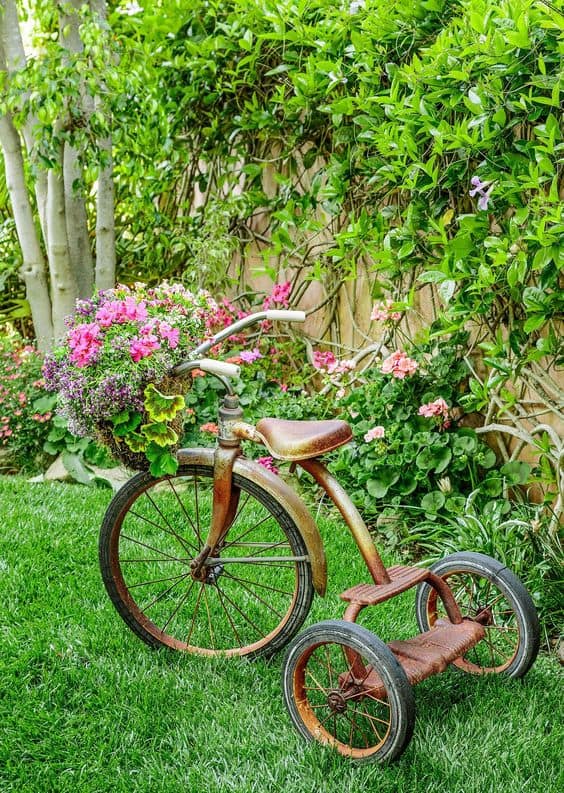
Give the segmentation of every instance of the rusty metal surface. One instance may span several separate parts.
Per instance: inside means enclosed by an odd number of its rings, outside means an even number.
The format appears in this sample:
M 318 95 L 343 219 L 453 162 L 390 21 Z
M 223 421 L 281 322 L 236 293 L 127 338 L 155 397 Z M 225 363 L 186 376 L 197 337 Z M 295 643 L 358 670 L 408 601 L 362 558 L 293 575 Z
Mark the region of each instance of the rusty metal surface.
M 404 641 L 392 641 L 387 644 L 404 670 L 410 683 L 414 685 L 429 677 L 445 670 L 447 666 L 466 653 L 484 637 L 486 631 L 479 623 L 469 620 L 455 625 L 445 621 L 438 621 L 435 627 L 429 631 Z M 379 699 L 386 697 L 386 688 L 377 672 L 372 668 L 369 673 L 364 672 L 357 682 L 361 683 L 366 696 Z M 345 675 L 338 679 L 341 686 L 350 685 L 350 676 Z
M 319 421 L 294 421 L 269 418 L 263 418 L 256 424 L 256 430 L 267 448 L 275 458 L 282 460 L 296 461 L 320 456 L 352 440 L 352 432 L 349 425 L 344 421 L 339 420 Z
M 277 500 L 295 522 L 305 543 L 308 553 L 312 570 L 313 584 L 316 591 L 321 596 L 325 595 L 327 583 L 327 570 L 325 553 L 323 543 L 318 529 L 307 507 L 299 497 L 284 480 L 253 461 L 242 457 L 236 457 L 233 467 L 233 472 L 253 480 Z M 205 465 L 213 465 L 215 451 L 211 448 L 188 448 L 179 450 L 177 456 L 180 464 Z
M 336 479 L 328 470 L 320 460 L 314 459 L 299 460 L 299 465 L 310 474 L 325 491 L 338 509 L 349 528 L 371 575 L 376 584 L 390 584 L 390 578 L 375 546 L 371 535 L 363 519 L 346 492 Z
M 372 605 L 382 602 L 408 589 L 425 580 L 428 576 L 428 571 L 420 568 L 401 566 L 396 566 L 387 570 L 391 583 L 378 585 L 370 584 L 358 584 L 343 592 L 340 596 L 343 600 L 363 606 Z

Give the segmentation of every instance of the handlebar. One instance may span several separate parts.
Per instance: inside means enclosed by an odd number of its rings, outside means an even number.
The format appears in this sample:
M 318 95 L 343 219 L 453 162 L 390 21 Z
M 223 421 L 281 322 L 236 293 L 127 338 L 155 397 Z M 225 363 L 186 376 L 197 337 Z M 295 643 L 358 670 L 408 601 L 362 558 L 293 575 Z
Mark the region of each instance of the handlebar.
M 215 345 L 227 338 L 254 324 L 263 321 L 275 321 L 304 322 L 306 318 L 305 312 L 290 310 L 267 310 L 249 315 L 241 319 L 218 332 L 210 339 L 203 342 L 194 349 L 192 360 L 180 364 L 173 369 L 172 374 L 179 375 L 197 368 L 201 369 L 217 376 L 237 376 L 239 372 L 239 367 L 233 364 L 203 358 L 199 358 Z

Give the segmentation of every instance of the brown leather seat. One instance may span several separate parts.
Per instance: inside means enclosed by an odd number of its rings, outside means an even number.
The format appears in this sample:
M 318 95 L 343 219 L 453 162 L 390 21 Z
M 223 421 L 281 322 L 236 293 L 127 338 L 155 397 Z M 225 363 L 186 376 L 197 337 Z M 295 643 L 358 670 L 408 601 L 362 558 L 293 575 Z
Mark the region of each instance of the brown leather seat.
M 338 447 L 352 440 L 352 433 L 348 424 L 344 421 L 339 420 L 317 421 L 294 421 L 270 418 L 264 418 L 257 423 L 256 429 L 273 457 L 282 460 L 297 460 L 317 457 Z

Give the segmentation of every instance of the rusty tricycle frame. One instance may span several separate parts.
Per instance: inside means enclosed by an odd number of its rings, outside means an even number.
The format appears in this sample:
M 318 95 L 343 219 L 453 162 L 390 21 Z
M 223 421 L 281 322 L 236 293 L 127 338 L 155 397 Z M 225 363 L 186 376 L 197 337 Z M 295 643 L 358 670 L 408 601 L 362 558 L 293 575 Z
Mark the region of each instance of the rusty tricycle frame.
M 343 488 L 319 457 L 353 439 L 350 428 L 345 421 L 290 421 L 273 418 L 261 419 L 256 426 L 247 423 L 229 378 L 239 373 L 236 365 L 201 357 L 215 345 L 248 326 L 261 321 L 304 321 L 304 312 L 270 310 L 245 317 L 196 347 L 190 360 L 175 368 L 178 375 L 198 369 L 219 379 L 226 390 L 218 414 L 218 435 L 216 448 L 180 449 L 178 475 L 156 479 L 146 472 L 133 477 L 114 497 L 105 515 L 100 536 L 100 564 L 106 589 L 121 617 L 138 636 L 151 645 L 207 655 L 265 656 L 286 647 L 282 673 L 283 698 L 295 727 L 304 738 L 324 743 L 358 762 L 391 760 L 403 753 L 412 735 L 415 712 L 412 686 L 452 665 L 471 673 L 501 672 L 511 677 L 523 677 L 534 661 L 539 648 L 540 625 L 530 596 L 515 575 L 501 563 L 482 554 L 467 552 L 452 555 L 428 568 L 384 565 L 364 520 Z M 322 537 L 305 503 L 281 477 L 242 454 L 242 441 L 262 444 L 273 458 L 301 467 L 317 482 L 338 509 L 362 555 L 371 580 L 348 588 L 340 597 L 347 603 L 342 620 L 326 620 L 298 633 L 309 611 L 314 591 L 323 596 L 327 586 L 327 567 Z M 409 639 L 385 643 L 356 621 L 362 610 L 414 588 L 419 634 Z

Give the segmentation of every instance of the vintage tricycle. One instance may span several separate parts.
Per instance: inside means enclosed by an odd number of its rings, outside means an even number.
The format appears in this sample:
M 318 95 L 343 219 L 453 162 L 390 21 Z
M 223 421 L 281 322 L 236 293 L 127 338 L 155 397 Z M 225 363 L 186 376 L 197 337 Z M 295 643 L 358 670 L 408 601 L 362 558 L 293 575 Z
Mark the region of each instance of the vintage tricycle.
M 516 576 L 500 562 L 479 553 L 465 552 L 453 554 L 428 568 L 400 565 L 386 568 L 356 507 L 319 457 L 353 439 L 346 421 L 291 421 L 263 417 L 256 426 L 246 423 L 229 378 L 238 374 L 237 366 L 202 357 L 212 346 L 260 321 L 304 321 L 303 312 L 274 310 L 257 313 L 236 322 L 196 348 L 191 359 L 173 372 L 180 375 L 198 369 L 220 378 L 226 392 L 219 410 L 217 447 L 180 449 L 177 475 L 156 478 L 143 471 L 127 482 L 111 501 L 102 524 L 99 549 L 103 579 L 110 598 L 127 625 L 147 644 L 207 655 L 258 657 L 272 654 L 290 643 L 283 662 L 282 684 L 284 699 L 294 725 L 305 738 L 316 740 L 357 761 L 397 759 L 412 737 L 415 713 L 412 685 L 453 665 L 466 672 L 481 674 L 494 672 L 517 678 L 528 672 L 538 652 L 540 629 L 532 599 Z M 343 619 L 315 623 L 296 636 L 308 614 L 314 593 L 325 595 L 327 576 L 324 548 L 319 531 L 304 502 L 281 477 L 242 454 L 241 441 L 261 443 L 272 457 L 302 468 L 315 479 L 340 511 L 365 561 L 370 580 L 347 589 L 340 597 L 347 603 Z M 383 602 L 411 588 L 415 588 L 415 612 L 420 633 L 409 640 L 385 642 L 355 622 L 363 609 Z

